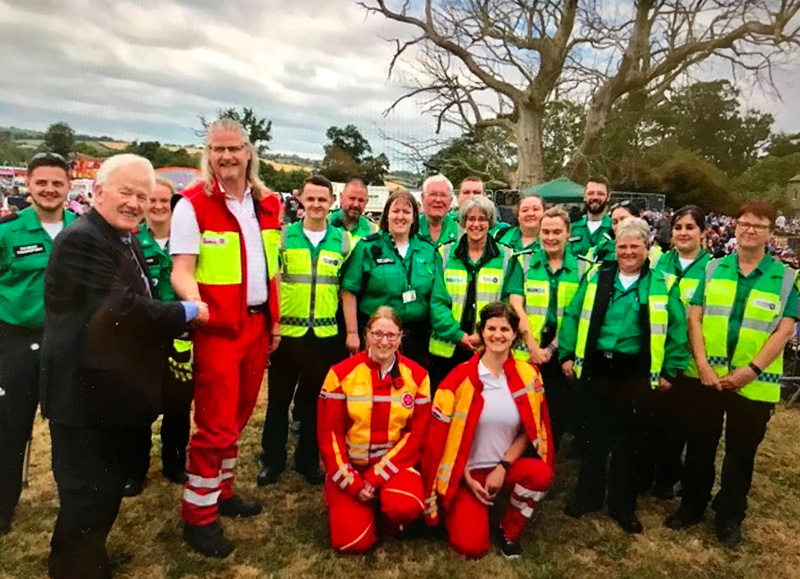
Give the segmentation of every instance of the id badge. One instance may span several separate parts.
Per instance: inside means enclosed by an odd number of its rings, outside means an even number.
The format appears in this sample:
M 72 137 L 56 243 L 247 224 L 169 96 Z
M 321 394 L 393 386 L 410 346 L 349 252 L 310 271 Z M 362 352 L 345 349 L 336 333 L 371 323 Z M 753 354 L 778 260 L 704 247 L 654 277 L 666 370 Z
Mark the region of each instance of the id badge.
M 405 291 L 402 295 L 404 305 L 405 304 L 412 302 L 416 300 L 416 294 L 415 290 L 407 290 L 409 291 Z

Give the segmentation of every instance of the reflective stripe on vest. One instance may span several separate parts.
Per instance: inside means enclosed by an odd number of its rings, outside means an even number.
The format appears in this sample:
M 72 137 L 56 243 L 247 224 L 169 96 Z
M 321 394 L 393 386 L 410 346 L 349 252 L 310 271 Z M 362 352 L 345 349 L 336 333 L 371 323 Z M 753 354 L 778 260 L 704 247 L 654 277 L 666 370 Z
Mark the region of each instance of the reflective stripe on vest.
M 327 246 L 318 252 L 316 258 L 312 258 L 312 251 L 306 246 L 287 247 L 286 233 L 283 234 L 282 248 L 283 262 L 280 297 L 281 331 L 285 337 L 301 337 L 311 328 L 319 338 L 331 337 L 337 334 L 336 312 L 337 310 L 341 267 L 350 249 L 350 237 L 343 231 L 341 245 L 338 251 L 333 251 L 328 240 L 322 242 Z
M 476 273 L 476 293 L 475 297 L 476 319 L 478 319 L 483 308 L 492 303 L 500 300 L 504 285 L 505 273 L 513 253 L 513 249 L 505 247 L 501 250 L 502 262 L 501 268 L 497 267 L 497 258 L 491 260 Z M 460 323 L 464 312 L 469 283 L 467 271 L 458 266 L 454 267 L 445 266 L 444 273 L 445 286 L 452 301 L 452 310 L 453 318 Z M 434 333 L 430 339 L 429 352 L 434 355 L 446 358 L 452 357 L 455 351 L 456 344 L 442 340 Z M 450 251 L 447 247 L 447 255 L 449 263 Z M 495 263 L 494 267 L 488 266 Z
M 748 366 L 759 353 L 771 335 L 778 328 L 792 288 L 796 282 L 796 271 L 774 260 L 769 270 L 759 278 L 747 299 L 735 350 L 730 358 L 728 350 L 728 334 L 733 298 L 736 294 L 738 281 L 738 268 L 735 255 L 731 258 L 711 262 L 707 265 L 702 324 L 704 343 L 709 364 L 718 376 L 723 377 L 735 369 Z M 783 372 L 783 352 L 756 378 L 740 390 L 739 394 L 751 400 L 775 403 L 780 400 L 780 382 Z M 695 379 L 699 375 L 693 359 L 685 373 Z M 727 267 L 719 267 L 724 263 Z
M 650 321 L 650 360 L 649 380 L 652 388 L 657 388 L 663 365 L 668 324 L 668 313 L 667 309 L 668 293 L 666 282 L 663 276 L 654 270 L 650 270 L 647 301 Z M 576 357 L 574 365 L 576 376 L 580 377 L 584 366 L 589 327 L 596 298 L 598 273 L 591 273 L 581 311 L 578 329 L 576 352 Z M 642 290 L 637 286 L 637 292 Z

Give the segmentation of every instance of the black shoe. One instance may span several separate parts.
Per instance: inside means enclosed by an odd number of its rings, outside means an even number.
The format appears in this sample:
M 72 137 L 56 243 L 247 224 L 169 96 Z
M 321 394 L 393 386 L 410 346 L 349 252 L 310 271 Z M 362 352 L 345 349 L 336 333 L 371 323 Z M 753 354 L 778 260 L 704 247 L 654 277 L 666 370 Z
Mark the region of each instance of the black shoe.
M 686 530 L 702 522 L 703 518 L 703 511 L 699 512 L 681 507 L 679 507 L 676 512 L 670 515 L 665 519 L 664 524 L 667 527 L 673 530 L 680 531 Z
M 140 495 L 143 491 L 145 484 L 144 480 L 139 481 L 132 479 L 128 479 L 125 484 L 123 488 L 122 495 L 124 497 L 134 497 Z
M 717 538 L 722 545 L 728 548 L 736 548 L 741 543 L 742 539 L 740 524 L 733 522 L 716 522 L 715 525 Z
M 217 520 L 208 525 L 197 526 L 184 523 L 183 538 L 193 550 L 207 557 L 224 558 L 231 554 L 234 548 L 233 544 L 224 535 L 222 527 Z
M 522 553 L 522 549 L 521 545 L 519 541 L 510 541 L 503 536 L 502 536 L 501 540 L 500 551 L 502 556 L 507 559 L 516 559 L 520 557 Z
M 310 468 L 303 468 L 297 467 L 295 468 L 296 472 L 304 477 L 308 483 L 315 486 L 322 485 L 325 479 L 325 474 L 318 466 Z
M 675 498 L 675 494 L 674 485 L 660 485 L 656 484 L 652 489 L 651 494 L 654 498 L 661 500 L 670 500 Z
M 164 469 L 162 472 L 163 476 L 168 480 L 173 483 L 183 485 L 189 480 L 184 470 L 170 470 Z
M 112 574 L 112 575 L 121 569 L 131 561 L 133 557 L 127 553 L 119 552 L 121 553 L 115 553 L 109 554 L 108 558 L 108 562 L 109 570 Z
M 639 534 L 643 532 L 643 525 L 634 514 L 629 516 L 619 517 L 611 517 L 623 531 L 629 534 Z
M 281 474 L 283 469 L 278 469 L 268 465 L 265 465 L 258 475 L 256 481 L 258 486 L 261 487 L 271 485 L 277 483 Z
M 262 512 L 262 505 L 255 501 L 250 501 L 242 499 L 239 495 L 234 495 L 230 498 L 225 500 L 218 501 L 218 511 L 220 515 L 231 518 L 247 518 L 255 516 Z
M 602 510 L 602 505 L 598 506 L 589 505 L 573 498 L 573 499 L 568 502 L 564 509 L 564 513 L 573 518 L 578 519 L 584 515 L 593 512 L 597 512 Z
M 0 513 L 0 536 L 7 534 L 11 530 L 11 526 L 12 514 L 6 514 Z

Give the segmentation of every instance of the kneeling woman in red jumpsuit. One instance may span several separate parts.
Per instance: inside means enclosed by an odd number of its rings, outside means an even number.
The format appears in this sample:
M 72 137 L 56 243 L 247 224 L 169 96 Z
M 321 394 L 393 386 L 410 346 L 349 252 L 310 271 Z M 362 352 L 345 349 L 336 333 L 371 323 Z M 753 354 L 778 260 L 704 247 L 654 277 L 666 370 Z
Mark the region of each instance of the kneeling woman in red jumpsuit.
M 318 406 L 318 431 L 319 445 L 326 472 L 324 491 L 329 517 L 332 547 L 339 552 L 357 554 L 366 552 L 377 542 L 377 526 L 395 532 L 419 517 L 423 510 L 423 486 L 420 473 L 414 468 L 420 461 L 420 450 L 430 414 L 430 381 L 425 369 L 398 353 L 403 330 L 394 309 L 384 306 L 378 308 L 368 323 L 365 334 L 367 349 L 332 367 L 321 390 Z
M 451 548 L 466 558 L 479 558 L 486 554 L 490 546 L 489 511 L 500 491 L 506 489 L 511 495 L 501 524 L 500 554 L 510 559 L 521 555 L 520 537 L 538 502 L 545 496 L 553 481 L 553 452 L 549 418 L 539 371 L 526 362 L 516 361 L 510 352 L 518 334 L 519 318 L 509 306 L 495 302 L 482 310 L 478 329 L 484 345 L 483 351 L 454 369 L 437 389 L 432 408 L 432 418 L 423 453 L 422 466 L 427 496 L 425 518 L 429 525 L 438 525 L 440 506 L 444 512 L 444 519 Z

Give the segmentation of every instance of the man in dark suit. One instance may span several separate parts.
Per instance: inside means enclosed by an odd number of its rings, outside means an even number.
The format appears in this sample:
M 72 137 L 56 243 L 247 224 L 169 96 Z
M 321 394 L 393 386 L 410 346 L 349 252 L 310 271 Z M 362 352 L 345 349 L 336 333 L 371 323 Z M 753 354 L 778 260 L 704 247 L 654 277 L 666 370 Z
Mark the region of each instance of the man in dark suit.
M 51 543 L 49 570 L 51 578 L 111 578 L 111 569 L 105 543 L 120 506 L 123 486 L 129 475 L 137 445 L 159 412 L 161 365 L 166 358 L 164 349 L 171 339 L 180 336 L 189 322 L 204 323 L 209 315 L 203 302 L 159 302 L 137 239 L 130 234 L 143 218 L 145 203 L 156 182 L 152 166 L 146 159 L 133 155 L 119 155 L 106 160 L 96 178 L 94 209 L 62 232 L 54 244 L 45 275 L 45 314 L 41 377 L 43 414 L 50 420 L 53 468 L 61 504 Z

